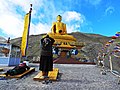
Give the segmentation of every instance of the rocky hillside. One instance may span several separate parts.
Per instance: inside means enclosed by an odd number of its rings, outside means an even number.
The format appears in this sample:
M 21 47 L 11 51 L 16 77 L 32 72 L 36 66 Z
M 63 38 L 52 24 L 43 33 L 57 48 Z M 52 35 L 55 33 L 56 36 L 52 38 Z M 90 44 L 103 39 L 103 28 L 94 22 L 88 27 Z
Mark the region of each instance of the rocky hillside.
M 0 43 L 2 43 L 6 42 L 6 39 L 0 36 Z
M 69 33 L 69 35 L 73 35 L 77 40 L 79 42 L 85 42 L 86 44 L 84 48 L 81 48 L 83 49 L 78 51 L 80 52 L 84 54 L 85 54 L 85 57 L 86 55 L 88 59 L 93 60 L 94 60 L 95 56 L 96 57 L 98 50 L 99 47 L 102 47 L 102 44 L 108 41 L 110 38 L 108 37 L 96 34 L 91 34 L 76 32 L 72 33 Z M 40 40 L 44 34 L 41 34 L 37 35 L 33 35 L 29 36 L 28 46 L 27 55 L 27 56 L 30 60 L 34 58 L 32 57 L 36 58 L 39 57 L 40 53 Z M 19 46 L 21 45 L 21 37 L 13 39 L 12 38 L 11 43 Z
M 110 38 L 112 37 L 108 37 L 97 34 L 79 33 L 81 32 L 72 32 L 74 33 L 69 33 L 69 35 L 73 35 L 77 40 L 79 42 L 85 42 L 86 44 L 83 48 L 78 51 L 81 53 L 75 56 L 73 56 L 77 59 L 81 60 L 86 59 L 90 61 L 91 62 L 96 62 L 98 53 L 106 43 L 107 42 L 112 39 Z M 29 61 L 34 62 L 38 62 L 40 58 L 39 55 L 40 57 L 40 40 L 44 34 L 40 34 L 38 35 L 31 35 L 29 38 L 28 45 L 27 56 Z M 112 56 L 113 69 L 114 69 L 120 72 L 120 60 L 119 60 L 120 58 L 115 58 L 117 57 Z M 21 37 L 13 39 L 12 38 L 11 43 L 19 46 L 21 45 Z M 109 56 L 110 55 L 106 56 L 105 61 L 105 66 L 110 67 L 109 62 Z M 114 44 L 113 46 L 111 46 L 107 49 L 113 50 Z M 115 41 L 118 42 L 120 41 L 120 38 L 119 38 Z

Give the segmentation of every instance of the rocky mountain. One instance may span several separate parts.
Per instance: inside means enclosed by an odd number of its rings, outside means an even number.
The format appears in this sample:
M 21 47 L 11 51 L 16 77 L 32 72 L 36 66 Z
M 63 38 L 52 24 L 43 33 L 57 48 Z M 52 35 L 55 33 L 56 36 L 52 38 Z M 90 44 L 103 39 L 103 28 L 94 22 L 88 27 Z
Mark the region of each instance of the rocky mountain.
M 0 36 L 0 43 L 5 43 L 6 41 L 6 39 Z
M 69 33 L 69 35 L 73 35 L 77 40 L 77 42 L 84 42 L 85 44 L 85 46 L 81 49 L 79 49 L 79 54 L 75 56 L 72 56 L 77 59 L 75 60 L 86 60 L 86 59 L 91 62 L 96 62 L 97 60 L 98 53 L 100 52 L 102 48 L 106 43 L 107 42 L 113 38 L 109 37 L 108 37 L 97 34 L 82 33 L 80 32 L 72 32 L 74 33 Z M 30 34 L 28 43 L 27 56 L 28 60 L 32 62 L 38 62 L 40 59 L 40 40 L 44 34 L 39 34 L 37 35 L 31 35 Z M 118 58 L 113 55 L 112 56 L 113 69 L 114 69 L 120 72 L 120 63 L 119 58 L 120 60 L 119 56 Z M 11 43 L 19 46 L 21 45 L 21 37 L 13 39 L 12 38 Z M 106 66 L 110 68 L 109 59 L 109 54 L 108 54 L 105 59 L 105 66 Z M 112 50 L 113 50 L 113 49 L 115 45 L 114 44 L 107 49 Z M 119 38 L 115 41 L 118 42 L 120 41 L 120 38 Z
M 98 48 L 101 47 L 103 47 L 101 46 L 111 38 L 109 37 L 104 36 L 97 34 L 90 34 L 78 32 L 72 32 L 74 33 L 69 33 L 69 35 L 73 35 L 77 40 L 77 42 L 85 42 L 86 45 L 80 50 L 79 51 L 81 54 L 82 52 L 81 56 L 78 55 L 77 57 L 86 56 L 87 59 L 88 57 L 88 59 L 93 61 L 96 56 L 98 52 Z M 27 57 L 30 59 L 28 60 L 33 60 L 31 59 L 36 58 L 40 56 L 40 40 L 44 34 L 40 34 L 36 35 L 30 35 L 29 37 L 28 46 L 27 53 Z M 11 43 L 19 46 L 21 45 L 21 37 L 13 39 L 12 38 Z

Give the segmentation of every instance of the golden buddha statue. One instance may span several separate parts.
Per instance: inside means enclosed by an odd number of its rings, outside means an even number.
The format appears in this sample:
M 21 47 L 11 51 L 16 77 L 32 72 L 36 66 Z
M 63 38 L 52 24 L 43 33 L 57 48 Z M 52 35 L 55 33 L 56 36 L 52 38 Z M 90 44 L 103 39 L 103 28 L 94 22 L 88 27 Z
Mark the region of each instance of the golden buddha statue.
M 69 43 L 72 43 L 76 41 L 76 37 L 75 39 L 72 35 L 68 35 L 67 33 L 66 26 L 66 24 L 60 21 L 62 21 L 62 16 L 58 15 L 57 17 L 57 21 L 55 23 L 54 21 L 51 28 L 51 32 L 47 34 L 49 35 L 49 36 L 55 39 L 55 43 L 65 45 L 69 45 Z
M 67 34 L 66 28 L 66 24 L 62 23 L 61 20 L 62 22 L 62 18 L 59 14 L 57 17 L 57 22 L 54 22 L 52 25 L 52 29 L 51 27 L 52 33 L 62 35 Z

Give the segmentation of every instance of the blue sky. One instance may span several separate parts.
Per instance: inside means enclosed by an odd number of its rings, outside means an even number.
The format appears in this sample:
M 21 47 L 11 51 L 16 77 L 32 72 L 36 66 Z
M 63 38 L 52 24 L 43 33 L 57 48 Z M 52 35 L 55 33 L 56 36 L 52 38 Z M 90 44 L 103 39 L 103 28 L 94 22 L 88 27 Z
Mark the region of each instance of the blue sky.
M 63 20 L 61 21 L 67 24 L 67 32 L 69 33 L 78 31 L 80 32 L 87 33 L 91 33 L 100 34 L 106 36 L 111 36 L 115 35 L 116 32 L 120 31 L 120 5 L 119 0 L 0 0 L 0 36 L 7 38 L 9 37 L 14 38 L 21 37 L 23 32 L 24 24 L 24 16 L 29 10 L 31 2 L 33 5 L 32 17 L 31 22 L 30 31 L 30 35 L 35 35 L 45 33 L 51 32 L 50 31 L 52 23 L 56 21 L 56 16 L 60 14 L 61 15 Z

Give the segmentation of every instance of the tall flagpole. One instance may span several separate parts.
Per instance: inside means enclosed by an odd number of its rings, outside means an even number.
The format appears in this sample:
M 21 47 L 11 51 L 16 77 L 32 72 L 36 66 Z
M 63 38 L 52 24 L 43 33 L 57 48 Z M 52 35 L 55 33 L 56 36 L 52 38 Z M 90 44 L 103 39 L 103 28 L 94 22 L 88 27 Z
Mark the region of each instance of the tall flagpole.
M 29 24 L 28 28 L 27 41 L 27 47 L 26 50 L 28 47 L 29 36 L 30 28 L 31 17 L 32 9 L 32 4 L 30 4 L 29 17 Z M 27 53 L 27 50 L 26 51 Z
M 24 29 L 22 37 L 21 47 L 21 51 L 22 57 L 26 57 L 26 54 L 28 46 L 29 32 L 30 28 L 31 16 L 32 8 L 32 4 L 30 4 L 30 8 L 29 13 L 26 14 L 24 20 Z
M 25 48 L 28 49 L 28 45 L 29 38 L 30 26 L 31 18 L 32 8 L 32 4 L 30 4 L 29 17 L 29 24 L 28 28 L 27 41 L 27 47 L 26 45 L 27 48 Z M 26 53 L 27 53 L 27 51 L 26 49 Z M 26 54 L 26 58 L 27 58 L 27 56 Z
M 33 12 L 32 11 L 32 4 L 30 4 L 30 9 L 29 13 Z

